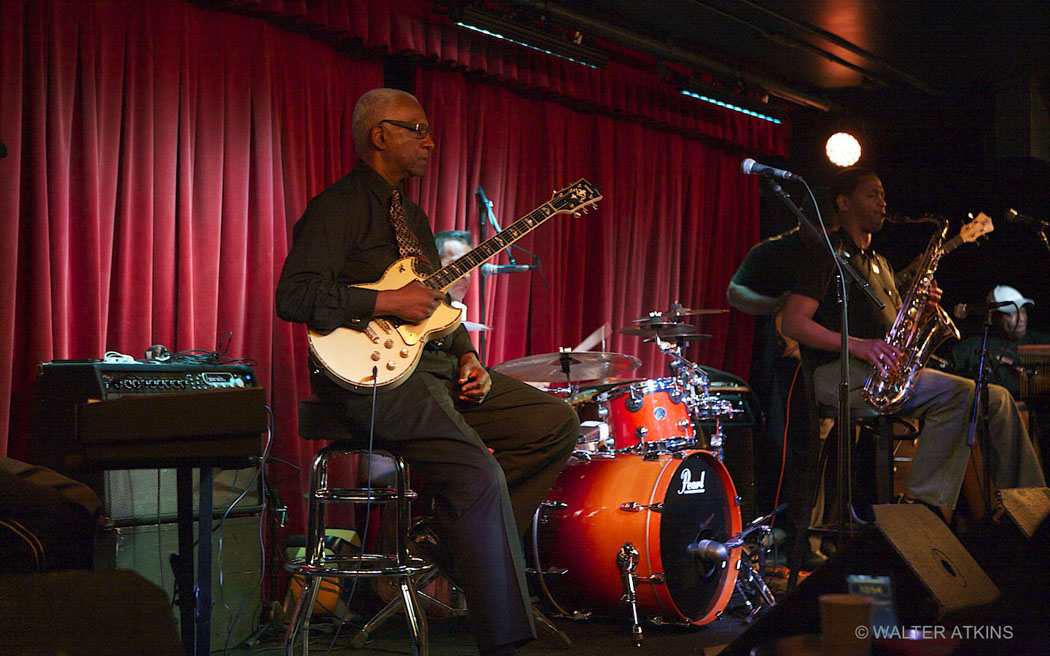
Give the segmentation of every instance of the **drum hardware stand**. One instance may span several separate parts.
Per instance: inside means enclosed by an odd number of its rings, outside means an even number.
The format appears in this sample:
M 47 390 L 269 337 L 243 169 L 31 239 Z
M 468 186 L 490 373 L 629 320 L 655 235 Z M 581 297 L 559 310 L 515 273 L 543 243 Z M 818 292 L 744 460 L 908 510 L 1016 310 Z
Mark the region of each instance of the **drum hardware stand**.
M 646 581 L 655 580 L 657 577 L 639 577 L 634 573 L 640 558 L 638 550 L 630 543 L 625 543 L 620 549 L 617 555 L 617 566 L 621 573 L 623 587 L 625 592 L 622 598 L 623 602 L 629 604 L 631 608 L 633 622 L 631 630 L 632 639 L 636 645 L 640 646 L 644 637 L 638 611 L 635 583 L 636 580 Z

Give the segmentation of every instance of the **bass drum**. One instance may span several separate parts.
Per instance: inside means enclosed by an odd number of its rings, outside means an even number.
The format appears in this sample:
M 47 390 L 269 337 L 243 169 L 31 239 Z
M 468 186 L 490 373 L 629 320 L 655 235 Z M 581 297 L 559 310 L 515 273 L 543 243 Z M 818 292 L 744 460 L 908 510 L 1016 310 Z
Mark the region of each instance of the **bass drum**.
M 741 531 L 741 518 L 733 483 L 723 464 L 707 451 L 685 451 L 648 460 L 632 455 L 596 458 L 589 462 L 571 461 L 556 482 L 542 507 L 536 535 L 537 572 L 566 572 L 542 577 L 552 601 L 564 611 L 608 610 L 621 614 L 629 608 L 621 599 L 625 592 L 616 556 L 627 542 L 640 553 L 635 571 L 638 611 L 698 625 L 711 623 L 730 601 L 736 579 L 740 548 L 730 550 L 728 561 L 720 566 L 699 561 L 686 550 L 689 544 L 705 539 L 724 542 Z

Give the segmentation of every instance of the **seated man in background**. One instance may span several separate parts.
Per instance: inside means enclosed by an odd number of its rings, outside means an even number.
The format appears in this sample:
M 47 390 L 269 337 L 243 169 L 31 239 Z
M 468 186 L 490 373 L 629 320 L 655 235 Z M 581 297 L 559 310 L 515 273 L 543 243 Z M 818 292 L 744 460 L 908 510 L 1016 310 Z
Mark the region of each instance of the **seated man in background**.
M 988 293 L 985 302 L 992 303 L 1008 302 L 1013 304 L 991 310 L 992 323 L 988 338 L 988 358 L 986 362 L 986 372 L 989 382 L 1005 387 L 1017 399 L 1020 394 L 1020 377 L 1025 374 L 1020 365 L 1017 346 L 1024 344 L 1050 344 L 1050 334 L 1028 328 L 1028 305 L 1035 305 L 1033 300 L 1025 297 L 1015 288 L 1000 284 Z M 976 378 L 979 364 L 979 352 L 983 337 L 982 331 L 959 342 L 953 349 L 954 368 L 958 373 Z
M 1016 288 L 999 284 L 986 295 L 986 303 L 1006 302 L 1011 304 L 991 310 L 991 324 L 987 341 L 988 356 L 985 361 L 985 372 L 989 382 L 1006 388 L 1016 400 L 1023 401 L 1028 414 L 1028 429 L 1040 450 L 1044 469 L 1050 464 L 1050 446 L 1047 441 L 1050 424 L 1050 396 L 1046 389 L 1046 366 L 1035 368 L 1022 366 L 1018 351 L 1020 345 L 1050 345 L 1050 334 L 1028 328 L 1028 306 L 1034 305 L 1034 300 L 1024 297 Z M 984 335 L 983 330 L 958 342 L 952 353 L 956 373 L 977 379 L 980 362 L 980 349 Z M 1028 394 L 1022 397 L 1022 377 L 1027 377 Z

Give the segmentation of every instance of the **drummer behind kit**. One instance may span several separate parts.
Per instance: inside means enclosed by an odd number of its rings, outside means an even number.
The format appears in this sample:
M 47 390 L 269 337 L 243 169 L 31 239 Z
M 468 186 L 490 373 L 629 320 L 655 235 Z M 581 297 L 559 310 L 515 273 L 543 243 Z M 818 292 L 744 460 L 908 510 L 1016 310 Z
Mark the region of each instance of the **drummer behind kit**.
M 740 591 L 752 618 L 762 607 L 775 604 L 771 592 L 743 552 L 744 538 L 753 531 L 766 531 L 771 514 L 742 527 L 739 495 L 723 460 L 723 423 L 737 411 L 731 403 L 712 391 L 707 370 L 683 357 L 681 348 L 690 340 L 707 337 L 681 321 L 683 316 L 720 313 L 726 310 L 692 310 L 676 305 L 664 312 L 653 312 L 616 332 L 652 340 L 669 359 L 670 376 L 651 380 L 629 379 L 641 360 L 625 354 L 568 350 L 520 358 L 492 367 L 501 373 L 527 382 L 551 384 L 548 390 L 574 406 L 582 419 L 579 446 L 538 511 L 533 525 L 532 546 L 535 573 L 548 599 L 561 614 L 577 616 L 595 611 L 615 612 L 627 603 L 632 615 L 632 638 L 642 641 L 642 613 L 655 623 L 709 624 L 722 615 L 735 589 Z M 706 438 L 696 428 L 701 424 L 715 427 Z

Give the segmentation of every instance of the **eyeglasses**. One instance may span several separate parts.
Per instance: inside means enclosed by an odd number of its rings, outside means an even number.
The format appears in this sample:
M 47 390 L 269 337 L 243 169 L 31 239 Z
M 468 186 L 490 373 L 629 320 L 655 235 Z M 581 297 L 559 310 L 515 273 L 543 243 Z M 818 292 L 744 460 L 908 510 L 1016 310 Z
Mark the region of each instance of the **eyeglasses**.
M 384 119 L 379 121 L 379 123 L 389 123 L 398 127 L 412 131 L 418 139 L 425 139 L 433 134 L 432 133 L 429 126 L 422 123 L 415 123 L 397 120 Z

